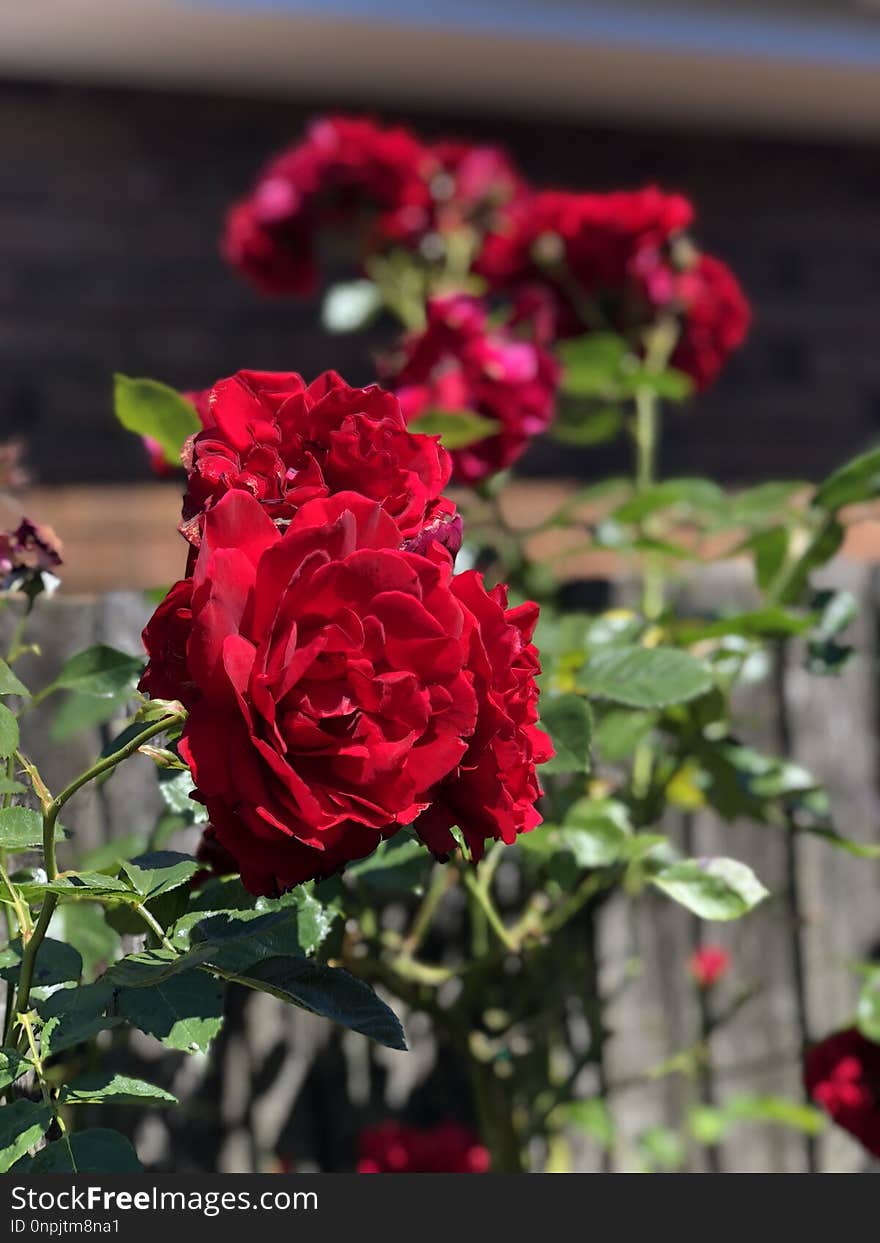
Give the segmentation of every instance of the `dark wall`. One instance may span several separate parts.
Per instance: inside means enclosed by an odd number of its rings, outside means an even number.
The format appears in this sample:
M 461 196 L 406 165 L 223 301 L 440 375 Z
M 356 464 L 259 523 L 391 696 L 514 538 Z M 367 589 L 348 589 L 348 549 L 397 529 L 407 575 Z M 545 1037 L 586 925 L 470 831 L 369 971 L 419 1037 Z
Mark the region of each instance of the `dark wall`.
M 252 100 L 0 83 L 0 434 L 23 433 L 30 440 L 32 465 L 42 482 L 134 479 L 146 474 L 139 446 L 114 427 L 108 401 L 112 371 L 155 376 L 182 387 L 198 387 L 241 366 L 300 370 L 309 376 L 332 365 L 352 379 L 369 379 L 369 354 L 363 341 L 326 339 L 318 327 L 315 306 L 262 300 L 221 264 L 216 242 L 227 203 L 244 191 L 263 158 L 295 135 L 312 108 L 286 100 Z M 792 143 L 701 134 L 611 129 L 537 121 L 423 117 L 408 117 L 427 132 L 450 131 L 506 143 L 534 181 L 604 189 L 654 179 L 692 195 L 700 211 L 698 237 L 737 269 L 755 305 L 756 320 L 751 340 L 713 392 L 671 423 L 663 468 L 678 473 L 704 471 L 732 481 L 778 475 L 815 477 L 880 434 L 880 164 L 877 147 Z M 528 461 L 532 471 L 590 475 L 608 467 L 614 454 L 560 452 L 539 446 Z

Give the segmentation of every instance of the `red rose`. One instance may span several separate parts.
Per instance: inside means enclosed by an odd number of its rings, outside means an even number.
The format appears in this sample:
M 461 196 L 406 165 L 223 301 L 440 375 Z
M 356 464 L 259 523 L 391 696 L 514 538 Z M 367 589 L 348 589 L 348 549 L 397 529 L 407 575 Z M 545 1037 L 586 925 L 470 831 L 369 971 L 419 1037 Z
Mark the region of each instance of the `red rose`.
M 452 503 L 439 498 L 451 471 L 449 457 L 434 437 L 409 434 L 397 398 L 375 386 L 364 389 L 351 388 L 336 374 L 329 371 L 308 385 L 299 374 L 243 371 L 219 382 L 201 398 L 199 409 L 205 429 L 186 444 L 183 459 L 189 475 L 181 531 L 197 547 L 204 516 L 229 490 L 243 490 L 256 498 L 274 521 L 285 525 L 304 502 L 348 489 L 379 501 L 399 526 L 403 540 L 420 539 L 427 524 L 455 554 L 462 539 Z
M 462 763 L 434 790 L 432 805 L 415 821 L 415 831 L 437 856 L 447 856 L 456 846 L 450 827 L 458 825 L 476 861 L 482 857 L 485 840 L 502 840 L 509 844 L 542 822 L 535 805 L 542 793 L 535 769 L 555 754 L 549 738 L 538 726 L 538 692 L 535 679 L 540 672 L 538 651 L 531 640 L 538 617 L 538 605 L 528 602 L 510 610 L 507 606 L 507 589 L 500 585 L 487 593 L 481 575 L 471 570 L 453 577 L 451 591 L 471 616 L 469 665 L 477 698 L 479 716 Z
M 406 241 L 427 227 L 431 202 L 428 177 L 432 162 L 421 143 L 404 127 L 381 127 L 369 119 L 332 116 L 314 121 L 302 140 L 269 162 L 248 198 L 235 205 L 229 213 L 222 247 L 225 258 L 268 294 L 309 294 L 319 282 L 316 252 L 321 233 L 336 231 L 363 254 L 390 241 Z
M 490 1156 L 486 1148 L 479 1144 L 477 1137 L 465 1126 L 452 1122 L 442 1123 L 428 1130 L 420 1130 L 390 1121 L 363 1131 L 359 1138 L 358 1173 L 485 1173 L 489 1170 Z
M 706 945 L 696 950 L 692 955 L 689 961 L 688 966 L 691 976 L 701 988 L 708 989 L 712 987 L 728 972 L 731 962 L 731 957 L 727 950 L 720 946 L 714 945 Z
M 671 360 L 672 365 L 690 376 L 698 389 L 704 390 L 716 379 L 730 354 L 742 344 L 746 337 L 751 317 L 750 308 L 740 285 L 728 267 L 714 256 L 700 255 L 695 267 L 681 274 L 678 280 L 676 293 L 681 309 L 682 333 Z
M 478 299 L 463 295 L 447 295 L 428 302 L 426 330 L 403 339 L 401 359 L 387 366 L 406 419 L 411 421 L 433 410 L 475 412 L 498 423 L 497 431 L 452 453 L 455 480 L 472 484 L 512 464 L 523 453 L 531 438 L 543 432 L 552 420 L 559 367 L 551 354 L 533 342 L 517 339 L 508 329 L 489 327 L 487 307 Z
M 644 248 L 658 249 L 690 225 L 694 210 L 683 196 L 665 194 L 653 185 L 637 191 L 604 194 L 549 191 L 537 193 L 509 214 L 506 229 L 489 236 L 475 267 L 492 285 L 509 288 L 534 280 L 550 282 L 560 296 L 562 312 L 561 335 L 574 335 L 595 326 L 582 304 L 602 298 L 620 298 L 630 277 L 634 257 Z M 592 315 L 601 309 L 593 307 Z
M 488 597 L 475 574 L 453 579 L 451 557 L 436 541 L 424 556 L 401 549 L 402 531 L 380 505 L 352 492 L 318 499 L 301 506 L 283 536 L 260 503 L 246 491 L 232 489 L 207 514 L 190 587 L 179 583 L 144 631 L 150 662 L 141 687 L 185 700 L 190 711 L 180 746 L 220 843 L 236 860 L 248 889 L 271 894 L 365 856 L 401 825 L 413 823 L 437 799 L 450 806 L 459 785 L 487 801 L 467 808 L 458 821 L 479 855 L 483 836 L 511 837 L 539 821 L 524 799 L 538 794 L 533 765 L 548 749 L 533 725 L 535 652 L 528 643 L 527 606 L 506 614 L 497 591 Z M 448 837 L 433 823 L 426 843 L 436 851 L 448 851 Z
M 805 1058 L 804 1081 L 809 1096 L 841 1127 L 849 1132 L 874 1156 L 880 1157 L 880 1045 L 868 1040 L 854 1027 L 833 1034 L 809 1050 Z

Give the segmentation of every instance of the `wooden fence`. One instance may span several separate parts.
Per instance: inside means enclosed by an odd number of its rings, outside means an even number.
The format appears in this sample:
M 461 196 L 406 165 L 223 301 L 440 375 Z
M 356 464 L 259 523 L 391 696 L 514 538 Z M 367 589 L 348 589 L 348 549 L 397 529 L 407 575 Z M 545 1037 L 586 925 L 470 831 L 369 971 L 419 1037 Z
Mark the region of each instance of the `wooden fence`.
M 134 1137 L 144 1163 L 159 1169 L 215 1169 L 237 1173 L 266 1167 L 267 1153 L 335 1169 L 352 1160 L 356 1130 L 365 1115 L 377 1119 L 416 1100 L 434 1102 L 457 1089 L 436 1062 L 433 1041 L 421 1016 L 405 1016 L 412 1052 L 402 1055 L 370 1048 L 362 1038 L 333 1031 L 328 1024 L 262 996 L 231 991 L 228 1023 L 211 1060 L 171 1056 L 137 1033 L 127 1053 L 173 1089 L 183 1102 L 181 1110 L 145 1115 Z M 800 1095 L 799 1057 L 802 1028 L 816 1038 L 849 1019 L 859 984 L 850 964 L 868 956 L 880 938 L 880 865 L 851 857 L 821 841 L 750 823 L 721 824 L 713 815 L 701 813 L 665 827 L 695 854 L 724 853 L 747 861 L 775 895 L 736 925 L 712 925 L 707 935 L 731 948 L 734 964 L 729 988 L 751 987 L 755 995 L 711 1039 L 712 1067 L 704 1089 L 720 1101 L 737 1092 Z M 599 952 L 609 1031 L 605 1068 L 619 1138 L 610 1160 L 587 1138 L 572 1136 L 573 1169 L 636 1168 L 636 1136 L 653 1126 L 677 1127 L 695 1093 L 694 1081 L 677 1073 L 644 1077 L 695 1040 L 701 1020 L 684 964 L 702 932 L 688 914 L 660 897 L 647 897 L 637 905 L 613 901 L 600 913 Z M 841 831 L 861 841 L 878 841 L 878 699 L 877 642 L 880 610 L 874 569 L 840 560 L 827 571 L 827 582 L 854 592 L 862 606 L 854 631 L 858 653 L 839 678 L 816 679 L 803 670 L 798 651 L 790 651 L 785 676 L 790 754 L 826 781 Z M 42 654 L 22 661 L 23 676 L 38 686 L 73 652 L 98 641 L 136 652 L 149 606 L 138 593 L 116 593 L 96 598 L 59 596 L 36 609 L 31 633 Z M 713 1153 L 693 1151 L 687 1168 L 732 1171 L 804 1171 L 811 1159 L 821 1171 L 865 1169 L 865 1154 L 841 1132 L 829 1128 L 812 1151 L 802 1136 L 785 1128 L 742 1122 Z M 152 765 L 138 756 L 109 782 L 80 794 L 66 815 L 80 853 L 112 836 L 150 830 L 159 808 Z M 28 718 L 25 741 L 51 787 L 58 788 L 104 745 L 100 730 L 86 730 L 58 749 L 47 742 L 52 710 L 45 705 Z M 770 676 L 739 695 L 749 740 L 772 751 L 781 744 L 777 697 Z M 750 595 L 744 567 L 728 564 L 704 571 L 686 590 L 693 606 L 743 605 Z M 591 1068 L 578 1086 L 585 1096 L 596 1090 Z

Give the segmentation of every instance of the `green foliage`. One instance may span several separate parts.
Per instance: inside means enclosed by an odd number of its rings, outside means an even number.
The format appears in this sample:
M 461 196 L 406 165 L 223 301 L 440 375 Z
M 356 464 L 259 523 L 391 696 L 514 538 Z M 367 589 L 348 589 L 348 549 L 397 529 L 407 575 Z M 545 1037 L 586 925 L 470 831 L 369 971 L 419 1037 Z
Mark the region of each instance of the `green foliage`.
M 0 808 L 0 849 L 11 852 L 35 850 L 41 850 L 43 845 L 43 822 L 39 812 L 17 805 Z M 56 824 L 54 835 L 56 841 L 64 840 L 65 835 L 63 828 Z
M 651 877 L 652 883 L 669 897 L 703 919 L 714 921 L 725 921 L 741 917 L 770 895 L 748 866 L 728 857 L 686 860 L 662 868 Z
M 34 971 L 34 984 L 38 987 L 45 987 L 79 980 L 82 970 L 82 960 L 78 952 L 71 946 L 64 942 L 46 937 L 40 947 Z M 0 954 L 0 978 L 9 981 L 18 981 L 22 955 L 22 946 L 20 938 L 15 938 Z
M 159 1040 L 167 1048 L 189 1053 L 206 1053 L 222 1026 L 224 990 L 222 982 L 195 969 L 165 976 L 146 987 L 117 987 L 116 1000 L 119 1014 L 134 1026 Z
M 32 1158 L 15 1166 L 15 1172 L 28 1176 L 50 1174 L 138 1174 L 144 1171 L 130 1142 L 118 1132 L 102 1128 L 94 1128 L 77 1132 L 49 1144 Z
M 564 694 L 556 696 L 545 696 L 541 706 L 543 728 L 549 733 L 557 754 L 545 764 L 542 771 L 546 773 L 587 773 L 590 767 L 590 751 L 593 729 L 593 719 L 590 705 L 581 697 L 574 694 Z
M 66 690 L 97 698 L 116 698 L 124 691 L 132 691 L 143 670 L 144 662 L 141 657 L 132 656 L 104 644 L 99 644 L 75 655 L 67 661 L 54 681 L 44 694 L 51 690 Z
M 597 652 L 588 658 L 579 675 L 579 681 L 591 696 L 640 709 L 658 708 L 689 701 L 709 691 L 714 685 L 712 676 L 703 663 L 686 652 L 666 647 L 624 646 Z
M 108 1103 L 115 1105 L 164 1106 L 178 1104 L 177 1099 L 165 1090 L 142 1080 L 121 1074 L 108 1072 L 96 1072 L 88 1075 L 81 1075 L 64 1088 L 61 1099 L 63 1103 L 70 1106 Z
M 414 433 L 440 436 L 443 446 L 450 451 L 462 449 L 479 442 L 495 434 L 499 429 L 499 422 L 469 410 L 448 411 L 438 409 L 427 412 L 409 424 L 409 430 Z
M 182 448 L 186 438 L 201 431 L 201 424 L 194 408 L 180 393 L 166 385 L 150 379 L 135 379 L 117 373 L 114 380 L 115 415 L 125 429 L 143 437 L 149 437 L 161 446 L 166 462 L 173 466 L 180 466 Z
M 29 698 L 31 694 L 26 687 L 13 672 L 5 660 L 0 659 L 0 697 L 11 695 Z
M 0 1108 L 0 1173 L 5 1173 L 39 1141 L 49 1128 L 53 1115 L 47 1106 L 24 1099 L 20 1099 Z

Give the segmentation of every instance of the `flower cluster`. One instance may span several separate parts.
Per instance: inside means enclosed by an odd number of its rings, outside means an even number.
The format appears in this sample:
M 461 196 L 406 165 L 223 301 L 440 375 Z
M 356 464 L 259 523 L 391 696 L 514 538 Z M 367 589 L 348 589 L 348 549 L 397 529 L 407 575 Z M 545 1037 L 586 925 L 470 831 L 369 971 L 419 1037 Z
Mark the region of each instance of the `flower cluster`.
M 490 1165 L 490 1154 L 468 1127 L 452 1122 L 445 1122 L 427 1130 L 420 1130 L 390 1121 L 363 1131 L 359 1139 L 358 1173 L 487 1173 Z
M 559 373 L 546 348 L 557 341 L 599 330 L 621 334 L 637 354 L 643 350 L 653 327 L 665 323 L 673 347 L 669 363 L 689 376 L 697 389 L 709 387 L 746 334 L 751 313 L 737 280 L 722 261 L 698 251 L 688 235 L 695 214 L 687 198 L 650 186 L 633 191 L 604 193 L 533 189 L 502 149 L 453 141 L 426 142 L 405 127 L 383 127 L 368 119 L 332 116 L 313 122 L 303 139 L 268 163 L 249 194 L 229 214 L 223 244 L 224 256 L 266 294 L 311 294 L 322 284 L 322 255 L 331 241 L 379 282 L 385 305 L 399 313 L 410 330 L 385 362 L 385 379 L 397 388 L 408 416 L 475 411 L 491 421 L 485 434 L 455 454 L 455 479 L 470 485 L 513 463 L 551 420 Z
M 428 301 L 426 330 L 404 337 L 397 361 L 389 361 L 387 371 L 408 422 L 435 411 L 464 414 L 473 412 L 495 423 L 491 434 L 453 451 L 454 473 L 457 482 L 472 484 L 511 465 L 521 455 L 531 438 L 546 430 L 552 420 L 559 367 L 552 354 L 534 342 L 517 338 L 510 328 L 491 326 L 484 301 L 465 295 L 446 295 Z
M 849 1132 L 874 1156 L 880 1157 L 880 1045 L 869 1040 L 853 1027 L 836 1032 L 811 1048 L 807 1054 L 804 1067 L 804 1081 L 809 1096 L 841 1127 Z
M 529 603 L 508 609 L 504 588 L 487 590 L 477 572 L 453 573 L 462 527 L 453 506 L 440 495 L 450 463 L 435 438 L 407 432 L 396 398 L 377 388 L 353 389 L 332 372 L 307 385 L 298 375 L 244 372 L 216 384 L 198 404 L 204 427 L 183 450 L 188 479 L 182 530 L 191 545 L 187 577 L 175 584 L 143 632 L 150 660 L 140 686 L 153 697 L 181 700 L 189 713 L 180 748 L 211 819 L 213 840 L 236 861 L 245 884 L 256 893 L 277 893 L 308 879 L 331 874 L 407 824 L 439 858 L 454 850 L 457 824 L 477 860 L 487 839 L 509 841 L 539 823 L 536 766 L 551 756 L 549 742 L 537 725 L 537 653 L 531 640 L 538 609 Z

